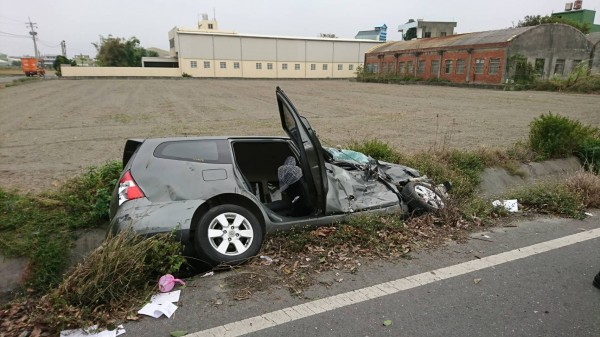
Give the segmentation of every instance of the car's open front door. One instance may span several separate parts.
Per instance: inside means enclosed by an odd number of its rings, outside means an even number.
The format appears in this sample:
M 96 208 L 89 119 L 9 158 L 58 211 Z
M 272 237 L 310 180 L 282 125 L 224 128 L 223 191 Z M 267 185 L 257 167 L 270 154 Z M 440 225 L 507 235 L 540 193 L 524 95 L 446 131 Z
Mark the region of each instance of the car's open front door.
M 305 181 L 308 185 L 309 193 L 313 201 L 313 205 L 319 213 L 323 213 L 326 209 L 326 202 L 328 186 L 322 147 L 314 131 L 310 126 L 306 119 L 300 116 L 293 105 L 281 89 L 277 87 L 276 92 L 282 127 L 295 144 L 300 153 L 300 163 Z

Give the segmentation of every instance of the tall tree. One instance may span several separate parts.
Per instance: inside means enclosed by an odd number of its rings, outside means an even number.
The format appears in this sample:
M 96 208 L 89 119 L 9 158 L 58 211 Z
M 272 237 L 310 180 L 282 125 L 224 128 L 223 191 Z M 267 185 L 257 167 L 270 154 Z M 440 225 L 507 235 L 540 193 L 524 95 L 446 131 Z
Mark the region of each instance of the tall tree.
M 579 23 L 563 18 L 554 17 L 546 15 L 547 16 L 535 15 L 526 15 L 523 20 L 518 22 L 518 26 L 521 27 L 530 26 L 534 26 L 542 24 L 553 23 L 559 23 L 569 25 L 579 30 L 584 34 L 589 33 L 591 27 L 587 24 L 583 24 Z
M 100 36 L 100 41 L 97 43 L 92 43 L 95 47 L 97 51 L 96 59 L 99 66 L 125 67 L 140 67 L 142 57 L 151 56 L 152 53 L 150 53 L 144 48 L 140 46 L 140 41 L 136 37 L 132 37 L 126 40 L 125 38 L 118 38 L 109 35 L 107 37 Z

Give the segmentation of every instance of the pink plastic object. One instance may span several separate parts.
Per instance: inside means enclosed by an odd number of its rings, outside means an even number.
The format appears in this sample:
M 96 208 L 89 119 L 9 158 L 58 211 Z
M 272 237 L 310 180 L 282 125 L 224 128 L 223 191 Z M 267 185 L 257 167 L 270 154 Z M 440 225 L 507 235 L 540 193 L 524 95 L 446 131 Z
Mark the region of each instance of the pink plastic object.
M 185 282 L 183 280 L 175 278 L 172 274 L 167 274 L 162 276 L 159 280 L 158 285 L 160 293 L 161 292 L 168 292 L 172 290 L 176 282 L 182 285 L 185 285 Z

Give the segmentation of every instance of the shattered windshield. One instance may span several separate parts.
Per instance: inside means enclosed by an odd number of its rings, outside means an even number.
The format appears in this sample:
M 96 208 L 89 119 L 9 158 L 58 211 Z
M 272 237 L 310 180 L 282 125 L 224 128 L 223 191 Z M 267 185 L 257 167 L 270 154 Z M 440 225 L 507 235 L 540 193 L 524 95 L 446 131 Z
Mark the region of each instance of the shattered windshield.
M 369 157 L 359 152 L 351 150 L 345 149 L 328 147 L 324 147 L 325 151 L 332 155 L 334 161 L 343 161 L 362 164 L 366 164 L 369 163 Z

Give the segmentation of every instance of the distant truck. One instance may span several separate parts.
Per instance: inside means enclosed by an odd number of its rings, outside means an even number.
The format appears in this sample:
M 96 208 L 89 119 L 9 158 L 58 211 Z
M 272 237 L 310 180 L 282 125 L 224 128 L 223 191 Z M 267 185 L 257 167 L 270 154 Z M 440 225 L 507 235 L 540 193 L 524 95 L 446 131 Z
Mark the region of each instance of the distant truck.
M 27 77 L 34 76 L 45 76 L 45 70 L 43 65 L 43 61 L 35 58 L 21 58 L 21 67 L 23 71 Z

